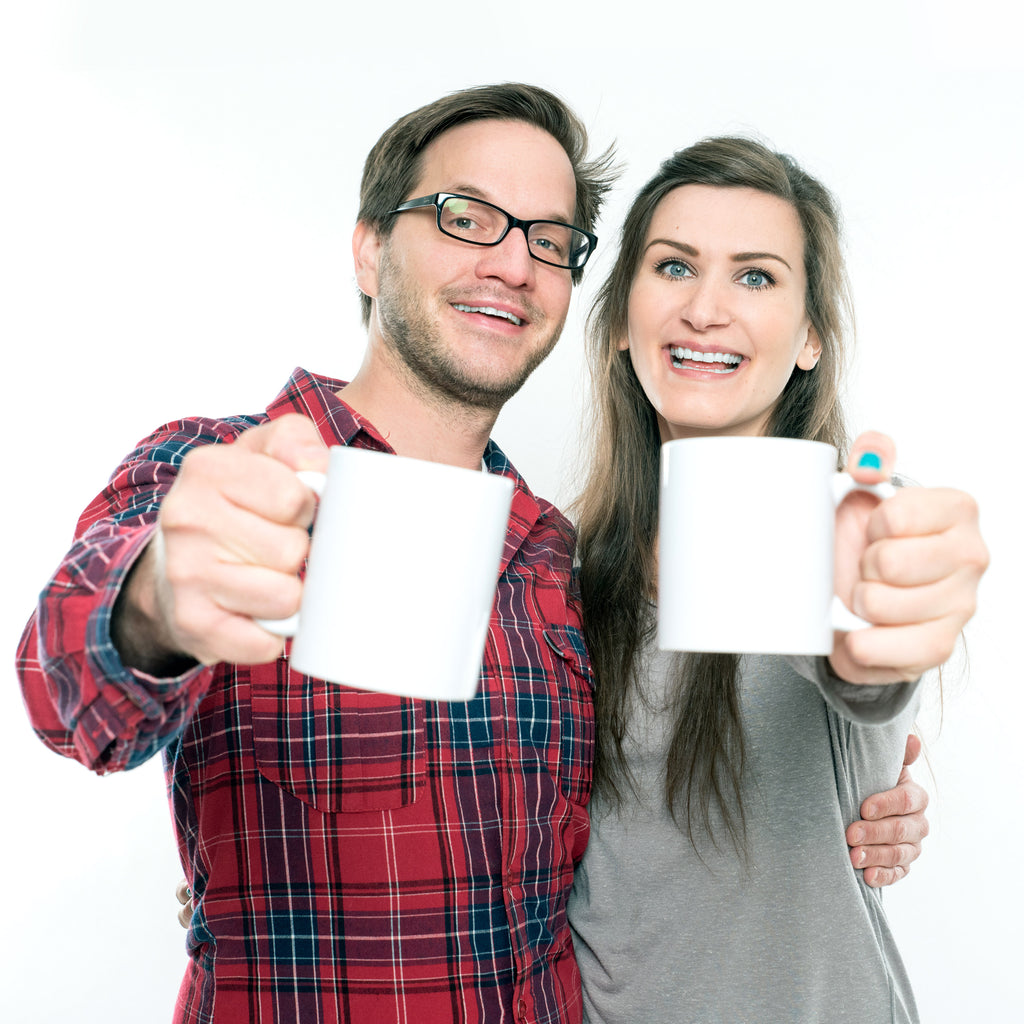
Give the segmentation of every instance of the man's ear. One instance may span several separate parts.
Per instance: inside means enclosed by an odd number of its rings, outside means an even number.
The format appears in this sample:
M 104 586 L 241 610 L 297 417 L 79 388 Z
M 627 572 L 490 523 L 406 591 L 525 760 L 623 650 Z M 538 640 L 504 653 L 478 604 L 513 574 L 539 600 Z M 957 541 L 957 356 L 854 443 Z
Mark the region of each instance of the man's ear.
M 382 242 L 377 230 L 361 219 L 357 224 L 353 232 L 352 245 L 356 284 L 362 293 L 370 298 L 376 298 L 378 290 L 378 266 Z

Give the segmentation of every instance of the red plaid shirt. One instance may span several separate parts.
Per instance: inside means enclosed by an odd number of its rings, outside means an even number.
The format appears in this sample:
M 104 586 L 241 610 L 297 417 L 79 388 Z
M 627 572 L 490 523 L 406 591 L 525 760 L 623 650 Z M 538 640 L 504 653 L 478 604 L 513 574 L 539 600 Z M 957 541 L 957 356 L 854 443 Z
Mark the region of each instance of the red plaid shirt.
M 484 453 L 489 470 L 515 478 L 516 491 L 477 697 L 468 703 L 442 704 L 356 691 L 292 673 L 286 660 L 260 666 L 222 664 L 163 680 L 124 668 L 109 638 L 110 610 L 126 572 L 149 538 L 160 504 L 185 454 L 196 445 L 228 442 L 253 425 L 295 410 L 313 419 L 326 443 L 391 450 L 378 432 L 333 394 L 343 383 L 297 372 L 264 414 L 223 420 L 187 419 L 160 428 L 131 453 L 80 520 L 75 544 L 46 590 L 21 642 L 18 667 L 30 716 L 45 744 L 101 773 L 132 768 L 162 750 L 180 853 L 197 904 L 187 941 L 190 959 L 174 1019 L 187 1022 L 354 1021 L 380 1022 L 580 1021 L 580 983 L 565 913 L 573 872 L 586 844 L 593 740 L 592 683 L 571 586 L 571 528 L 554 506 L 534 497 L 493 442 Z M 443 548 L 424 554 L 424 571 L 444 571 Z

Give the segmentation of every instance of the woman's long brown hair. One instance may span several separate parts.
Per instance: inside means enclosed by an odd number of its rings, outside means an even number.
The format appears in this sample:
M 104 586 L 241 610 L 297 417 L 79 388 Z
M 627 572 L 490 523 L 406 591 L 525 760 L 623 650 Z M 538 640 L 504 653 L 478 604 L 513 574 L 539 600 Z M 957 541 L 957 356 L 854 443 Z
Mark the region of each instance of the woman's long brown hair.
M 585 631 L 595 670 L 598 735 L 595 775 L 597 791 L 615 804 L 633 787 L 623 750 L 643 649 L 652 640 L 659 477 L 660 437 L 655 413 L 634 373 L 628 351 L 619 351 L 618 342 L 626 337 L 629 296 L 656 206 L 671 190 L 689 184 L 756 189 L 792 203 L 803 228 L 807 281 L 806 310 L 823 348 L 814 370 L 794 369 L 765 431 L 772 436 L 803 438 L 831 443 L 843 454 L 848 441 L 838 393 L 845 355 L 844 335 L 852 328 L 852 308 L 841 250 L 838 208 L 828 190 L 789 158 L 745 137 L 710 138 L 672 155 L 639 193 L 625 219 L 616 263 L 598 295 L 587 325 L 593 408 L 590 470 L 575 508 L 579 526 L 579 551 Z M 733 847 L 744 854 L 745 823 L 741 789 L 744 770 L 744 741 L 737 686 L 738 657 L 730 654 L 702 654 L 678 659 L 674 733 L 666 762 L 665 803 L 695 848 L 704 836 L 719 845 L 711 826 L 716 808 Z

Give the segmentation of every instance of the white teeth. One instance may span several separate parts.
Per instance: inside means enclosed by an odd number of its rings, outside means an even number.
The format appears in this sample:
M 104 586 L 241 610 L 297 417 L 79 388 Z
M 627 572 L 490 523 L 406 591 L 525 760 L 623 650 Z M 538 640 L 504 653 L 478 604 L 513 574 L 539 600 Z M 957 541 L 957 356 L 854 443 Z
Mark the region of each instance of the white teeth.
M 506 319 L 518 326 L 522 324 L 521 319 L 508 312 L 491 307 L 478 307 L 454 302 L 453 307 L 461 311 L 473 313 L 481 313 Z
M 715 352 L 706 352 L 676 347 L 669 350 L 674 363 L 678 364 L 684 361 L 697 362 L 712 364 L 717 363 L 724 364 L 722 369 L 717 369 L 711 372 L 732 373 L 742 361 L 742 357 L 731 353 Z

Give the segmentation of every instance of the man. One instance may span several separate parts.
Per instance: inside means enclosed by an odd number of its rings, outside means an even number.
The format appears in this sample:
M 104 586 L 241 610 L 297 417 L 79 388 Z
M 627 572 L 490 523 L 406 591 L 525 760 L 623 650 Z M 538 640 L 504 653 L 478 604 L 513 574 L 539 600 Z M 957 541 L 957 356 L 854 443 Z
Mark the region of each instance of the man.
M 34 728 L 51 747 L 101 773 L 127 769 L 163 751 L 181 856 L 196 903 L 188 940 L 190 958 L 176 1012 L 177 1021 L 579 1021 L 579 980 L 564 910 L 574 867 L 586 843 L 593 739 L 592 690 L 571 575 L 571 527 L 555 508 L 532 494 L 488 436 L 499 410 L 554 345 L 566 316 L 571 290 L 596 240 L 590 234 L 610 178 L 608 158 L 587 163 L 584 127 L 556 97 L 532 86 L 507 85 L 456 92 L 397 121 L 367 158 L 353 252 L 368 333 L 365 361 L 349 385 L 298 371 L 264 413 L 222 420 L 184 420 L 162 427 L 130 454 L 80 520 L 77 540 L 26 629 L 18 661 Z M 288 616 L 298 605 L 314 500 L 293 471 L 323 467 L 331 444 L 348 444 L 511 475 L 517 487 L 477 698 L 467 704 L 438 705 L 323 684 L 291 672 L 280 642 L 252 620 Z

